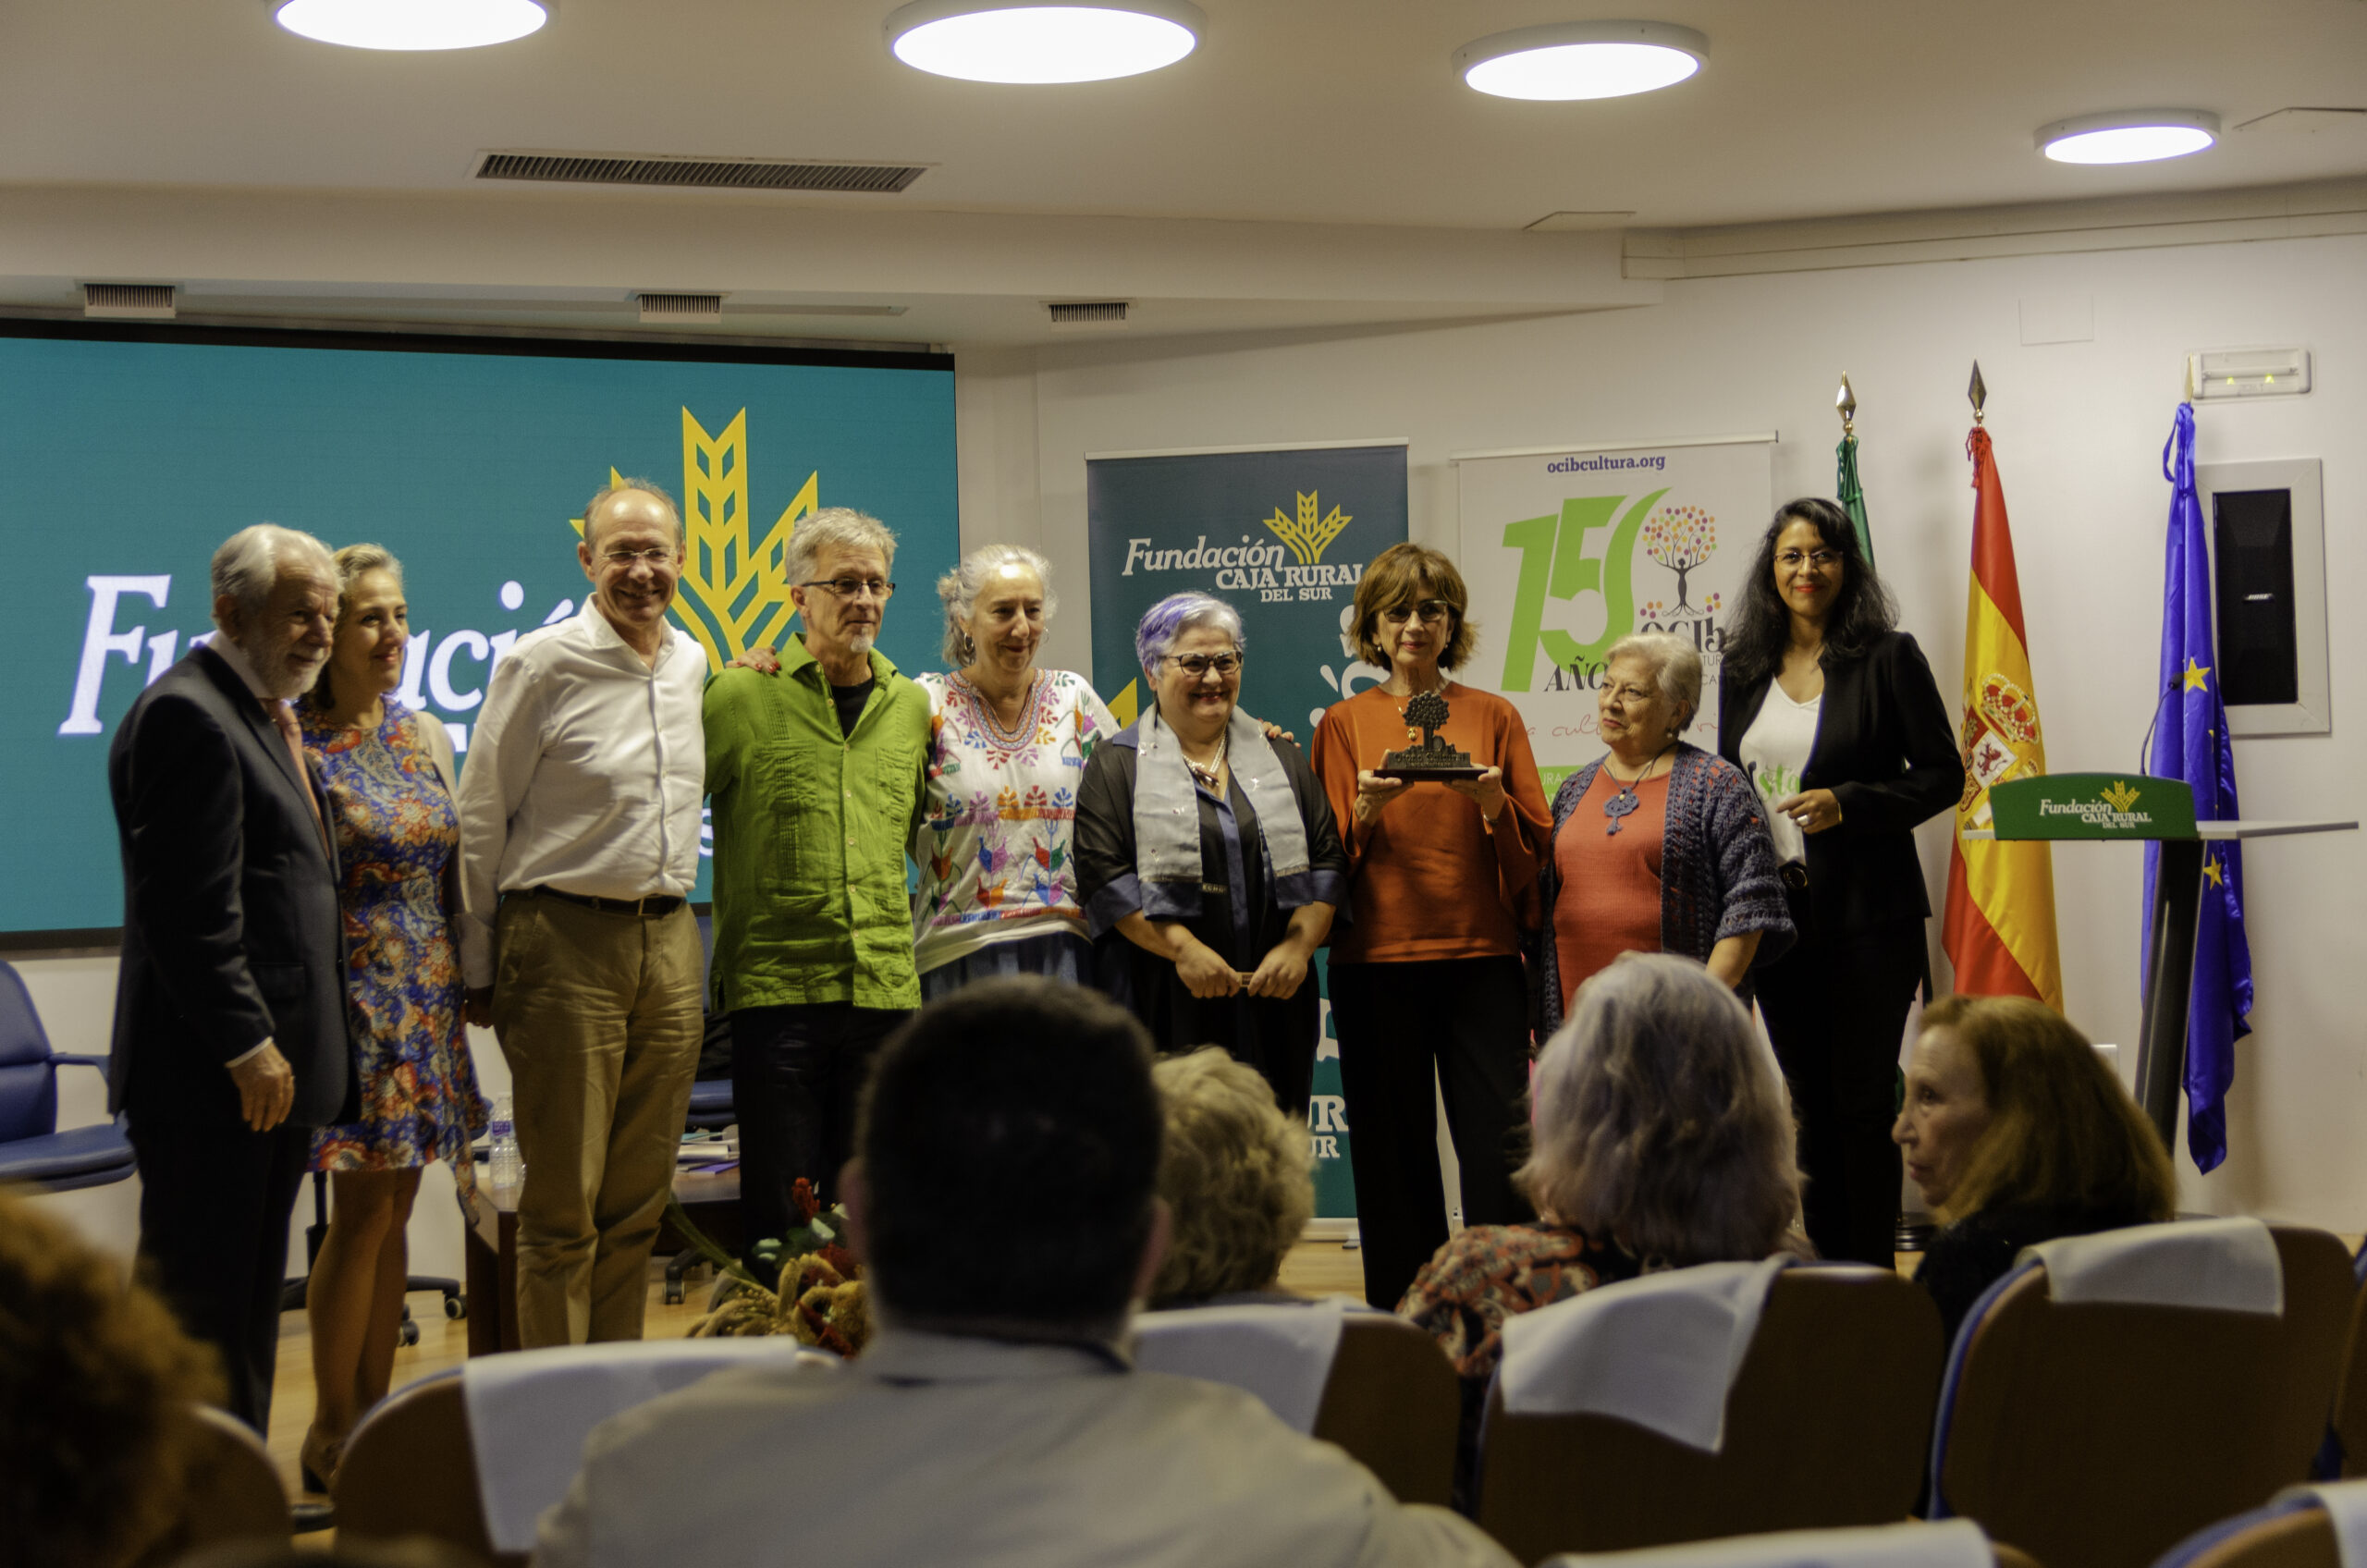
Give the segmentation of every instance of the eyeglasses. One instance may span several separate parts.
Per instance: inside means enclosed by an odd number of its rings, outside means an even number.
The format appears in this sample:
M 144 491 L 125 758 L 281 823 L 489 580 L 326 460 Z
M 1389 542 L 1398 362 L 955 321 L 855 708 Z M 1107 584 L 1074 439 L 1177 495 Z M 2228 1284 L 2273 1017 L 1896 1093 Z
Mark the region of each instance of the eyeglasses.
M 1438 598 L 1420 600 L 1410 607 L 1399 606 L 1380 611 L 1380 619 L 1400 625 L 1410 619 L 1429 623 L 1444 621 L 1452 618 L 1457 610 L 1449 601 Z
M 1221 677 L 1233 674 L 1243 663 L 1237 655 L 1228 653 L 1212 655 L 1198 654 L 1167 656 L 1169 662 L 1180 668 L 1194 680 L 1203 679 L 1211 668 Z
M 676 552 L 670 548 L 654 547 L 644 549 L 612 549 L 603 552 L 604 558 L 611 565 L 629 570 L 638 564 L 646 564 L 654 568 L 663 568 L 676 560 Z
M 803 587 L 827 589 L 840 599 L 852 600 L 866 596 L 885 602 L 896 590 L 894 582 L 877 578 L 862 579 L 843 577 L 828 580 L 816 580 L 798 584 Z
M 1821 572 L 1828 570 L 1838 565 L 1842 558 L 1839 552 L 1829 549 L 1820 549 L 1809 554 L 1794 549 L 1783 552 L 1776 557 L 1776 564 L 1784 570 L 1795 571 L 1807 565 Z

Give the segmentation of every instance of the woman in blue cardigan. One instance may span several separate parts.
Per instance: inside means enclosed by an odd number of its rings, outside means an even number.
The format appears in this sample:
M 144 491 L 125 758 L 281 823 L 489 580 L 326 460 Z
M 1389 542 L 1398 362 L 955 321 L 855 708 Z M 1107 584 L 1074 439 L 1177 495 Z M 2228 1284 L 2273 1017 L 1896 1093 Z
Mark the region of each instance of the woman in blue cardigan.
M 1578 985 L 1625 950 L 1674 952 L 1701 961 L 1716 978 L 1747 995 L 1750 970 L 1781 955 L 1794 939 L 1762 804 L 1739 767 L 1679 738 L 1699 709 L 1703 661 L 1690 642 L 1657 631 L 1624 637 L 1608 649 L 1598 701 L 1600 728 L 1608 753 L 1564 779 L 1554 800 L 1551 849 L 1539 872 L 1547 928 L 1540 970 L 1545 1030 L 1559 1024 Z

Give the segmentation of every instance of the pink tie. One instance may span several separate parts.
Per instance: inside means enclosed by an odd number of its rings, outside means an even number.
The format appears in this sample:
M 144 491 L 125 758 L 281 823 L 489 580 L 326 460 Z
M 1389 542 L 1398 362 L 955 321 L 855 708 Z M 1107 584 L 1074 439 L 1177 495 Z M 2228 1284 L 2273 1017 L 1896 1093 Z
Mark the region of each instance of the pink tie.
M 306 799 L 318 824 L 320 820 L 320 808 L 311 786 L 311 776 L 305 760 L 300 729 L 290 702 L 266 700 L 265 706 L 288 748 Z

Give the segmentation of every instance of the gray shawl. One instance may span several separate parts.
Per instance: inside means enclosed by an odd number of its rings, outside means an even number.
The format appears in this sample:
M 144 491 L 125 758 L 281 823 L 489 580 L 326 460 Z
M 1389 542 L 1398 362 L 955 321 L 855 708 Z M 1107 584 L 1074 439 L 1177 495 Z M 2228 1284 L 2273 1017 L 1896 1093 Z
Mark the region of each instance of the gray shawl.
M 1146 707 L 1136 726 L 1138 758 L 1134 806 L 1137 874 L 1145 888 L 1145 913 L 1155 918 L 1192 917 L 1199 913 L 1204 874 L 1196 783 L 1173 730 L 1161 720 L 1155 702 Z M 1278 891 L 1310 872 L 1310 858 L 1304 825 L 1288 774 L 1258 724 L 1236 706 L 1228 724 L 1230 766 L 1255 813 Z

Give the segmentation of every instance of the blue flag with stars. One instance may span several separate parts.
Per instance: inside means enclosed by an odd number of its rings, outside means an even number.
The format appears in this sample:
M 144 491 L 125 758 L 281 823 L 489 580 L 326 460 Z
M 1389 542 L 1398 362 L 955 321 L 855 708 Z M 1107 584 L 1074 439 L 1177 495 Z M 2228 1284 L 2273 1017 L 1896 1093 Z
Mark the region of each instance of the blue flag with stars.
M 2232 821 L 2239 816 L 2230 740 L 2215 665 L 2211 563 L 2195 478 L 2193 411 L 2182 402 L 2165 454 L 2165 477 L 2174 484 L 2167 539 L 2157 724 L 2148 767 L 2156 776 L 2183 779 L 2191 787 L 2198 821 Z M 2206 845 L 2190 1001 L 2184 1083 L 2188 1097 L 2188 1144 L 2197 1170 L 2209 1172 L 2226 1157 L 2225 1097 L 2234 1077 L 2234 1041 L 2248 1034 L 2254 986 L 2243 912 L 2239 847 L 2232 840 Z M 2159 857 L 2158 846 L 2146 847 L 2145 908 L 2152 911 Z

